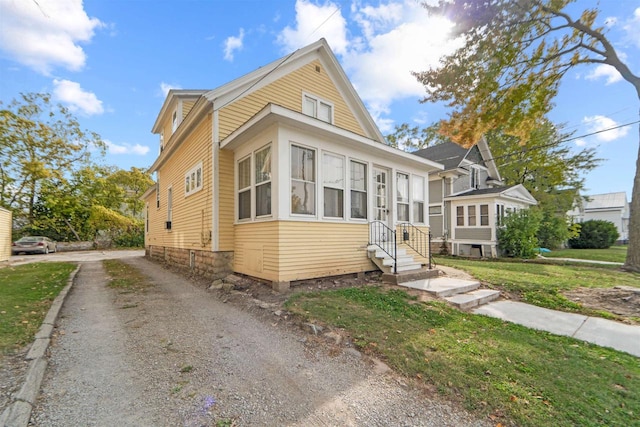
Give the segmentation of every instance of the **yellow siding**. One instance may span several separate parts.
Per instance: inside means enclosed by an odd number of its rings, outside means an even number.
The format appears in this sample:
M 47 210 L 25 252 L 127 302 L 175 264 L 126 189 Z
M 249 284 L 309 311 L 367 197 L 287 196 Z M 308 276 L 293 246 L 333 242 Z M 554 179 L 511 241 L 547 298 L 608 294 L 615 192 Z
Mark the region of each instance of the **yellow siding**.
M 234 155 L 232 151 L 221 150 L 219 153 L 219 197 L 218 201 L 219 211 L 219 249 L 222 251 L 231 251 L 234 247 L 234 230 L 233 226 L 234 222 Z
M 12 233 L 12 215 L 10 211 L 0 208 L 0 261 L 5 261 L 9 259 L 11 255 Z
M 290 281 L 375 270 L 375 268 L 367 256 L 368 224 L 348 224 L 290 221 L 273 221 L 267 222 L 236 225 L 235 241 L 234 270 L 241 273 L 273 281 Z
M 428 255 L 427 253 L 427 257 L 422 256 L 417 252 L 406 244 L 402 242 L 402 227 L 398 225 L 396 228 L 396 235 L 399 236 L 398 239 L 399 248 L 405 249 L 407 252 L 407 254 L 413 256 L 414 260 L 415 261 L 425 265 L 429 263 Z M 429 226 L 417 226 L 415 227 L 424 233 L 424 237 L 425 241 L 421 243 L 426 243 L 424 249 L 430 251 L 428 239 L 429 231 L 430 230 Z
M 182 118 L 184 119 L 188 114 L 191 110 L 193 106 L 195 103 L 195 101 L 184 101 L 182 105 Z
M 334 104 L 334 125 L 364 136 L 364 132 L 319 61 L 317 60 L 307 64 L 276 81 L 220 110 L 220 140 L 224 140 L 227 136 L 268 104 L 273 103 L 298 112 L 302 112 L 302 95 L 303 91 L 321 98 Z M 320 72 L 316 72 L 316 66 L 320 68 Z
M 149 231 L 146 244 L 189 249 L 200 249 L 210 247 L 212 194 L 211 173 L 211 119 L 208 115 L 194 130 L 159 171 L 160 187 L 160 208 L 156 208 L 155 193 L 149 196 Z M 185 198 L 185 174 L 201 161 L 203 170 L 203 189 Z M 167 219 L 167 193 L 170 186 L 172 187 L 173 197 L 172 227 L 171 231 L 165 229 L 165 223 Z

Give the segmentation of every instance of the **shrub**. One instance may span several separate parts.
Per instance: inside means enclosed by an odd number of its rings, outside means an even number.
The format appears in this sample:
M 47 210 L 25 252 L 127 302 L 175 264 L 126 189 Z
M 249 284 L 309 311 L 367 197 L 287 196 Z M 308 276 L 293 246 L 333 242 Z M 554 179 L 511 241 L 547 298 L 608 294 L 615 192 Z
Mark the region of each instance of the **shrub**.
M 559 215 L 548 212 L 544 212 L 537 234 L 538 240 L 541 247 L 552 249 L 557 249 L 570 238 L 576 235 L 569 226 L 565 215 Z
M 504 226 L 498 230 L 498 246 L 504 256 L 523 258 L 531 258 L 535 256 L 538 245 L 538 240 L 536 236 L 541 222 L 541 214 L 537 209 L 532 208 L 510 213 L 504 220 Z
M 612 222 L 603 220 L 589 220 L 580 224 L 580 231 L 579 236 L 569 239 L 569 247 L 577 249 L 602 249 L 609 248 L 618 239 L 619 235 L 616 227 Z

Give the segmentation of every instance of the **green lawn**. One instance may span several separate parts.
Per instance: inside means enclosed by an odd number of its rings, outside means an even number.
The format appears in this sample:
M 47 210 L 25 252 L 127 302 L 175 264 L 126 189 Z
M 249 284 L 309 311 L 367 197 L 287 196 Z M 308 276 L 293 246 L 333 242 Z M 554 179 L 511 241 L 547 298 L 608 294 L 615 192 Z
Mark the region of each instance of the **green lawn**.
M 66 285 L 71 272 L 77 267 L 73 264 L 65 263 L 34 263 L 19 266 L 0 268 L 0 354 L 6 354 L 16 350 L 31 342 L 39 328 L 54 299 Z
M 601 261 L 625 263 L 627 251 L 627 246 L 613 246 L 607 249 L 569 249 L 555 250 L 543 254 L 544 257 L 551 258 L 569 258 Z
M 562 291 L 574 289 L 578 287 L 597 288 L 610 288 L 620 285 L 636 287 L 640 287 L 640 274 L 629 273 L 607 268 L 601 268 L 594 265 L 562 265 L 493 260 L 472 260 L 453 258 L 437 258 L 436 263 L 466 271 L 482 282 L 493 288 L 509 292 L 525 302 L 548 308 L 610 318 L 616 318 L 613 314 L 601 311 L 595 312 L 585 308 L 563 296 Z
M 362 351 L 376 355 L 405 376 L 435 387 L 444 396 L 459 401 L 481 419 L 488 418 L 496 425 L 540 426 L 544 425 L 565 426 L 634 425 L 640 418 L 640 365 L 636 357 L 566 337 L 561 337 L 491 318 L 458 311 L 441 302 L 420 303 L 398 290 L 386 291 L 376 286 L 294 295 L 287 304 L 288 309 L 311 322 L 343 328 Z

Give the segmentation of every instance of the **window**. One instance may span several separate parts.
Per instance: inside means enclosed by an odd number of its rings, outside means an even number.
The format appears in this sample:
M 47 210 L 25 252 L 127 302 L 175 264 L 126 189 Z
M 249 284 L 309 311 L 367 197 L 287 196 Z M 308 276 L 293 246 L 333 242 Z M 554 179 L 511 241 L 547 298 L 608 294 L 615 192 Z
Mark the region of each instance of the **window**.
M 323 153 L 323 173 L 324 217 L 340 218 L 344 218 L 344 158 L 331 154 Z
M 177 111 L 176 109 L 173 113 L 172 118 L 172 132 L 175 132 L 178 126 L 178 118 Z
M 351 218 L 358 219 L 367 219 L 367 168 L 366 164 L 354 161 L 350 161 L 350 185 L 351 207 Z
M 468 226 L 476 226 L 476 206 L 472 205 L 467 207 L 468 213 Z
M 438 205 L 434 206 L 430 206 L 429 209 L 429 215 L 441 215 L 442 213 L 442 207 L 441 205 Z
M 315 215 L 315 191 L 316 187 L 315 160 L 315 151 L 307 148 L 291 145 L 291 214 Z
M 480 205 L 480 225 L 483 226 L 488 226 L 489 224 L 489 216 L 488 205 L 486 204 L 482 204 L 484 205 Z
M 496 204 L 496 223 L 499 227 L 500 226 L 504 224 L 504 217 L 505 213 L 504 206 L 503 204 Z
M 474 189 L 480 188 L 479 187 L 479 169 L 475 167 L 471 166 L 470 169 L 470 187 Z
M 185 197 L 190 195 L 201 190 L 203 186 L 202 171 L 202 163 L 200 163 L 188 171 L 185 175 Z
M 413 199 L 413 221 L 416 223 L 424 223 L 424 177 L 413 176 L 413 187 L 412 191 Z
M 464 226 L 464 207 L 462 206 L 457 206 L 456 208 L 457 226 Z
M 145 230 L 148 234 L 149 230 L 149 205 L 150 204 L 146 203 L 145 208 Z
M 402 221 L 409 222 L 409 175 L 402 173 L 397 173 L 397 201 L 398 221 Z
M 271 147 L 269 145 L 255 153 L 255 184 L 256 216 L 260 216 L 271 215 Z
M 156 207 L 159 208 L 160 208 L 160 181 L 159 172 L 156 172 Z
M 331 103 L 322 100 L 310 95 L 306 94 L 303 97 L 303 113 L 310 116 L 317 118 L 328 123 L 333 123 L 333 107 Z
M 250 156 L 238 162 L 238 220 L 247 219 L 251 218 L 251 158 Z
M 160 153 L 161 151 L 161 154 L 164 149 L 164 132 L 163 130 L 160 134 Z
M 172 220 L 172 187 L 169 187 L 167 191 L 167 222 L 171 222 Z

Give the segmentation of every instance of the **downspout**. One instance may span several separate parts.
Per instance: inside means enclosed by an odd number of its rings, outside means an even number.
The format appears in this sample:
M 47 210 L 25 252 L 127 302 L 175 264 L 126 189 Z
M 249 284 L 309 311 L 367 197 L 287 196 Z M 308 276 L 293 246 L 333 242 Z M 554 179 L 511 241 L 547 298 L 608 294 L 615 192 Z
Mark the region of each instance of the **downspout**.
M 219 122 L 218 111 L 215 107 L 215 101 L 212 101 L 212 167 L 212 215 L 211 222 L 212 226 L 211 247 L 211 251 L 215 252 L 219 250 L 219 214 L 218 210 L 219 190 Z

